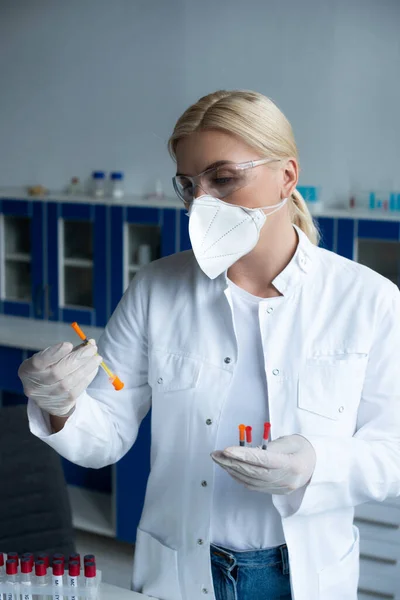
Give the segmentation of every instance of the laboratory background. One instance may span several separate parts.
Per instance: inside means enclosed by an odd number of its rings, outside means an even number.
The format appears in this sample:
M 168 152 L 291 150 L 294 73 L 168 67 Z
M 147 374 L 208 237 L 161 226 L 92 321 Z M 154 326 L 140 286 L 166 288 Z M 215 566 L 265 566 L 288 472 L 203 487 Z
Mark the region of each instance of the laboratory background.
M 26 402 L 17 370 L 22 361 L 45 347 L 66 340 L 81 343 L 69 324 L 77 321 L 87 336 L 98 339 L 128 284 L 142 266 L 156 259 L 190 248 L 187 217 L 170 183 L 175 167 L 167 152 L 167 140 L 181 112 L 200 97 L 219 89 L 252 89 L 271 97 L 291 121 L 300 152 L 300 189 L 320 229 L 322 246 L 372 268 L 400 285 L 400 0 L 86 0 L 0 0 L 0 477 L 0 532 L 0 550 L 23 552 L 49 548 L 58 553 L 94 554 L 103 579 L 118 598 L 140 598 L 129 591 L 136 529 L 141 512 L 149 466 L 149 416 L 145 419 L 135 446 L 115 465 L 100 470 L 86 469 L 67 462 L 30 434 L 26 419 Z M 400 503 L 396 501 L 358 506 L 355 514 L 361 537 L 360 599 L 400 599 Z

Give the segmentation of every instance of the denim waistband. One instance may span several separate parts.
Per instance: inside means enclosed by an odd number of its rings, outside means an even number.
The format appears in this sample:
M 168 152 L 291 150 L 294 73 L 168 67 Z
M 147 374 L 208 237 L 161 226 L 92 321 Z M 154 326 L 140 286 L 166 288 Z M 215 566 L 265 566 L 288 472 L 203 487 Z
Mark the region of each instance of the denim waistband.
M 236 567 L 267 567 L 281 562 L 284 575 L 289 573 L 289 562 L 287 546 L 286 544 L 271 548 L 246 551 L 235 551 L 211 544 L 211 558 L 213 563 L 225 569 L 230 570 Z

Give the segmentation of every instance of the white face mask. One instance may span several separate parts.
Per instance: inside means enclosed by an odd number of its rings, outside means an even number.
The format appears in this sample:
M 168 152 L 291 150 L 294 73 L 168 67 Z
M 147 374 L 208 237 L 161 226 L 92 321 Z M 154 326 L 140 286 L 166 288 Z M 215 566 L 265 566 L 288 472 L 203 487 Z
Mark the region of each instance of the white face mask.
M 260 231 L 268 216 L 279 210 L 285 205 L 288 199 L 284 199 L 276 205 L 251 209 L 244 207 L 230 204 L 209 195 L 204 195 L 194 200 L 189 210 L 189 234 L 194 254 L 201 269 L 210 279 L 214 279 L 224 272 L 238 260 L 252 250 L 256 245 L 259 239 Z M 264 211 L 274 209 L 269 215 L 265 215 Z

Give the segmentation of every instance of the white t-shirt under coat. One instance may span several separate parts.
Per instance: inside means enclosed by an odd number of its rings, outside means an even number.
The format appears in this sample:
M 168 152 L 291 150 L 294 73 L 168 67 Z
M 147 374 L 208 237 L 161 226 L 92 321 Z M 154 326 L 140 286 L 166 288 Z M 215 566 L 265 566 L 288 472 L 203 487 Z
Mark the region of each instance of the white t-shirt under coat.
M 242 423 L 253 427 L 253 447 L 261 444 L 264 422 L 269 420 L 267 381 L 265 371 L 259 319 L 259 311 L 283 301 L 283 297 L 265 299 L 254 296 L 229 281 L 231 292 L 235 330 L 238 344 L 238 359 L 229 393 L 222 410 L 220 424 L 217 435 L 217 449 L 221 450 L 227 447 L 238 445 L 238 425 Z M 242 484 L 236 481 L 219 465 L 215 465 L 215 477 L 211 523 L 211 541 L 216 545 L 239 551 L 275 547 L 285 542 L 280 516 L 274 505 L 270 494 L 250 490 Z

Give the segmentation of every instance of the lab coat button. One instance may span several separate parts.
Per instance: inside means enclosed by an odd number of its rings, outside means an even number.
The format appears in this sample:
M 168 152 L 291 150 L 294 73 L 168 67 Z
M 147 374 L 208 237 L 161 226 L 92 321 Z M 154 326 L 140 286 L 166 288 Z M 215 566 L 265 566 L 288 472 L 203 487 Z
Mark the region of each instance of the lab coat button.
M 275 374 L 275 376 L 279 375 L 279 371 L 278 369 L 274 369 L 272 372 L 274 376 Z
M 272 308 L 274 307 L 268 307 L 267 309 L 267 313 L 270 314 L 272 313 L 274 309 Z
M 160 377 L 157 381 L 158 384 L 162 384 L 163 383 L 163 379 Z
M 203 480 L 201 483 L 202 487 L 207 487 L 208 483 L 207 485 L 207 481 Z
M 339 412 L 342 413 L 344 410 L 344 406 L 342 406 L 339 408 Z
M 212 423 L 212 418 L 211 420 L 210 418 L 206 420 L 206 424 L 209 425 L 213 424 Z
M 205 594 L 208 594 L 208 589 L 206 588 L 202 588 L 202 592 Z
M 231 358 L 230 357 L 226 357 L 224 360 L 225 363 L 228 364 L 231 362 Z
M 197 542 L 198 545 L 203 545 L 204 542 L 203 539 L 198 539 Z

